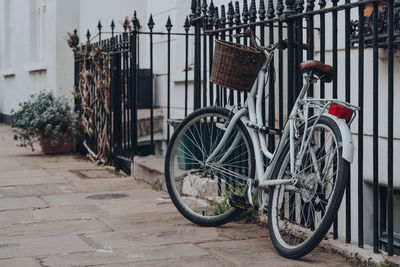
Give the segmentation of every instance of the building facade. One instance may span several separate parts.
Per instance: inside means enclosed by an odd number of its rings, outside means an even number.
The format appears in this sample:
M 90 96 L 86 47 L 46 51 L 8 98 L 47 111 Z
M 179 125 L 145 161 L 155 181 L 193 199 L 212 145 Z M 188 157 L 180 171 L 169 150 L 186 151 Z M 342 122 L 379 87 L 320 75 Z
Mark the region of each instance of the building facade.
M 151 13 L 156 24 L 153 32 L 166 32 L 165 24 L 169 15 L 175 32 L 182 32 L 186 16 L 190 14 L 190 0 L 149 0 L 145 1 L 133 0 L 121 0 L 117 1 L 97 0 L 0 0 L 0 116 L 0 121 L 9 121 L 10 110 L 18 108 L 18 103 L 26 100 L 29 96 L 42 90 L 53 90 L 56 95 L 64 95 L 72 99 L 74 76 L 73 54 L 65 39 L 67 33 L 77 29 L 82 43 L 86 39 L 87 29 L 91 34 L 90 38 L 94 40 L 98 37 L 98 22 L 101 21 L 103 39 L 110 33 L 109 26 L 113 19 L 116 25 L 115 32 L 123 32 L 122 23 L 127 15 L 130 19 L 135 9 L 143 31 L 148 31 L 147 20 Z M 351 240 L 357 240 L 357 226 L 360 219 L 364 221 L 364 238 L 366 244 L 372 244 L 372 209 L 367 208 L 372 206 L 372 112 L 372 84 L 372 48 L 366 48 L 365 53 L 364 73 L 365 81 L 364 140 L 366 148 L 363 159 L 357 158 L 357 142 L 355 142 L 355 157 L 351 172 L 353 177 L 357 177 L 357 161 L 362 160 L 364 164 L 364 218 L 358 218 L 357 213 L 358 207 L 357 200 L 358 192 L 356 178 L 351 180 Z M 184 94 L 184 38 L 174 36 L 171 43 L 171 96 L 171 118 L 184 118 Z M 166 115 L 166 87 L 167 81 L 166 36 L 154 36 L 154 55 L 155 59 L 154 72 L 154 102 Z M 379 102 L 379 149 L 379 182 L 382 187 L 387 186 L 387 91 L 387 80 L 380 80 Z M 344 99 L 345 92 L 344 31 L 344 15 L 340 12 L 338 20 L 339 37 L 338 48 L 339 53 L 338 68 L 338 99 Z M 394 162 L 400 162 L 400 120 L 396 118 L 394 128 Z M 148 39 L 142 38 L 140 42 L 141 47 L 140 62 L 142 68 L 149 67 L 148 56 Z M 379 67 L 380 77 L 387 77 L 387 49 L 381 47 L 380 52 Z M 332 63 L 332 28 L 327 26 L 326 39 L 326 63 Z M 395 194 L 395 232 L 400 234 L 400 195 Z M 344 201 L 339 213 L 339 234 L 344 237 L 345 211 Z M 400 75 L 395 75 L 395 103 L 400 102 Z M 358 63 L 357 48 L 352 48 L 351 67 L 355 69 Z M 316 42 L 315 59 L 320 57 L 319 44 L 320 36 L 317 30 L 314 35 Z M 352 73 L 351 88 L 358 88 L 357 73 Z M 395 73 L 400 73 L 400 55 L 395 56 Z M 351 90 L 351 103 L 358 104 L 357 90 Z M 400 191 L 400 178 L 397 174 L 394 180 L 394 188 Z M 352 126 L 353 139 L 357 139 L 357 119 Z M 193 66 L 194 62 L 193 50 L 189 50 L 189 66 Z M 326 97 L 331 97 L 331 84 L 326 84 Z M 227 0 L 214 0 L 215 6 L 226 4 Z M 189 70 L 189 78 L 190 88 L 192 88 L 193 71 Z M 395 163 L 394 174 L 400 173 L 400 165 Z M 400 106 L 395 104 L 395 114 L 400 114 Z M 189 91 L 189 100 L 193 99 L 193 92 Z M 357 14 L 352 11 L 351 17 L 357 18 Z M 192 101 L 189 101 L 189 111 L 192 107 Z M 315 19 L 315 25 L 319 25 L 319 20 Z M 167 123 L 164 119 L 164 130 Z M 163 139 L 166 140 L 165 130 Z M 331 19 L 329 13 L 327 20 Z M 338 4 L 344 4 L 344 0 Z

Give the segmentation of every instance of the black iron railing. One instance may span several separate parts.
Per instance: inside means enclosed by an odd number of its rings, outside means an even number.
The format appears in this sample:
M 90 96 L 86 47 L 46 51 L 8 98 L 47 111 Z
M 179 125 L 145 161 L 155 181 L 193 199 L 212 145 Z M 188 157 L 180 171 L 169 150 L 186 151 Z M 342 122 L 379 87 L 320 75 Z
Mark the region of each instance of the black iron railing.
M 215 38 L 249 45 L 249 40 L 231 37 L 236 33 L 250 27 L 264 45 L 288 39 L 288 50 L 279 50 L 272 66 L 263 106 L 264 121 L 272 128 L 282 128 L 303 83 L 303 76 L 299 68 L 301 62 L 308 59 L 317 59 L 334 66 L 334 78 L 331 84 L 316 83 L 307 94 L 311 97 L 341 98 L 362 107 L 352 131 L 357 150 L 343 205 L 344 212 L 333 224 L 333 238 L 337 239 L 341 228 L 347 244 L 357 238 L 358 246 L 363 247 L 365 243 L 372 244 L 375 253 L 382 248 L 387 249 L 389 256 L 398 249 L 393 217 L 393 195 L 398 193 L 393 186 L 394 156 L 400 153 L 394 150 L 394 141 L 399 141 L 399 137 L 394 138 L 394 103 L 399 101 L 394 93 L 394 55 L 400 32 L 400 5 L 398 0 L 387 0 L 384 11 L 379 0 L 346 1 L 340 4 L 338 0 L 325 1 L 306 0 L 263 0 L 235 1 L 219 7 L 206 0 L 191 0 L 191 15 L 185 21 L 182 33 L 172 32 L 173 26 L 169 18 L 162 33 L 153 31 L 154 23 L 151 15 L 147 25 L 148 31 L 141 27 L 136 15 L 124 32 L 116 33 L 111 25 L 112 32 L 104 32 L 99 26 L 99 33 L 94 37 L 88 36 L 88 40 L 99 37 L 95 45 L 102 45 L 112 54 L 111 69 L 112 116 L 109 126 L 112 143 L 111 156 L 116 166 L 127 171 L 133 156 L 141 153 L 138 144 L 138 104 L 141 100 L 140 87 L 140 40 L 147 37 L 149 41 L 149 53 L 146 60 L 150 67 L 149 72 L 152 81 L 155 74 L 153 70 L 154 63 L 165 65 L 167 99 L 165 119 L 180 119 L 191 111 L 191 106 L 195 109 L 211 105 L 243 105 L 247 95 L 212 84 L 208 79 L 211 73 Z M 171 61 L 177 60 L 171 57 L 171 36 L 184 36 L 185 52 L 184 113 L 181 118 L 171 118 L 171 109 L 176 104 L 171 96 Z M 153 58 L 153 37 L 157 35 L 165 35 L 167 39 L 165 47 L 165 58 Z M 149 91 L 151 95 L 149 126 L 150 130 L 150 154 L 155 152 L 153 100 L 155 89 L 152 82 Z M 379 140 L 387 140 L 387 162 L 380 162 L 380 152 Z M 382 125 L 378 107 L 387 106 L 387 125 Z M 194 70 L 189 70 L 189 61 L 192 41 L 194 45 Z M 380 47 L 388 50 L 386 60 L 379 60 Z M 81 60 L 76 57 L 75 76 L 78 81 Z M 387 183 L 381 183 L 381 169 L 387 169 Z M 275 145 L 275 140 L 272 136 L 267 143 L 271 150 Z M 373 9 L 369 18 L 365 17 L 365 6 Z M 169 140 L 172 129 L 168 124 L 165 141 Z M 309 43 L 309 51 L 303 52 L 301 43 Z M 364 181 L 367 176 L 373 177 L 371 187 Z M 372 162 L 364 162 L 365 157 L 372 152 Z M 372 130 L 365 126 L 368 119 L 372 120 Z M 372 138 L 372 147 L 368 146 L 365 138 Z M 383 90 L 387 92 L 384 99 L 378 93 Z M 372 173 L 367 173 L 365 168 L 372 165 Z M 193 100 L 188 99 L 190 90 L 193 90 Z M 111 38 L 103 40 L 104 34 L 111 34 Z M 352 226 L 351 218 L 356 218 L 357 223 Z M 374 221 L 365 220 L 370 214 Z M 370 27 L 365 31 L 366 21 Z M 379 82 L 386 79 L 388 84 Z M 95 150 L 95 140 L 91 143 Z M 356 200 L 357 205 L 351 205 Z
M 120 32 L 115 31 L 115 24 L 113 20 L 110 26 L 111 31 L 104 31 L 100 21 L 98 25 L 98 32 L 94 37 L 87 31 L 85 43 L 79 46 L 74 51 L 86 51 L 85 56 L 75 52 L 75 87 L 80 83 L 83 60 L 86 56 L 85 66 L 94 76 L 98 75 L 90 58 L 91 47 L 102 47 L 102 51 L 110 56 L 110 64 L 102 67 L 110 70 L 109 88 L 111 96 L 110 101 L 111 111 L 105 126 L 99 119 L 98 113 L 104 112 L 102 105 L 94 105 L 94 131 L 92 135 L 85 134 L 80 143 L 85 142 L 86 148 L 80 147 L 84 151 L 90 149 L 95 155 L 99 149 L 99 134 L 106 126 L 110 145 L 110 149 L 107 160 L 116 166 L 117 170 L 121 169 L 130 174 L 132 160 L 135 155 L 147 155 L 156 153 L 156 142 L 154 137 L 157 131 L 163 131 L 163 119 L 171 120 L 171 37 L 185 36 L 185 70 L 189 70 L 189 39 L 193 34 L 189 33 L 190 28 L 189 19 L 184 22 L 182 32 L 172 32 L 173 26 L 169 16 L 165 26 L 165 31 L 157 32 L 153 31 L 155 23 L 151 14 L 147 23 L 148 31 L 144 30 L 137 17 L 135 11 L 132 20 L 126 20 L 123 26 L 124 30 Z M 160 108 L 160 104 L 154 104 L 154 78 L 156 74 L 167 75 L 167 83 L 165 87 L 167 92 L 167 102 L 161 104 L 166 106 L 166 114 L 159 114 L 155 117 L 154 108 Z M 166 65 L 164 73 L 154 73 L 154 54 L 153 49 L 154 43 L 153 36 L 166 36 L 165 58 L 157 58 L 158 66 L 161 62 Z M 188 94 L 189 82 L 188 71 L 185 71 L 185 91 L 184 116 L 188 115 Z M 166 131 L 166 141 L 161 137 L 160 143 L 168 141 L 170 137 L 170 126 L 168 125 Z M 98 93 L 98 89 L 94 83 L 91 88 L 93 99 Z M 140 45 L 148 42 L 148 54 Z M 147 53 L 144 62 L 140 62 L 141 53 Z M 76 103 L 77 109 L 81 108 L 79 98 Z M 142 138 L 147 136 L 149 140 L 138 141 Z M 143 65 L 150 66 L 146 69 L 142 68 Z M 103 38 L 108 34 L 110 38 Z M 163 146 L 159 143 L 158 147 Z M 143 39 L 147 39 L 144 43 Z
M 343 221 L 345 230 L 343 234 L 347 243 L 352 241 L 352 229 L 357 231 L 358 246 L 363 247 L 365 238 L 371 241 L 375 253 L 381 248 L 386 248 L 389 255 L 393 255 L 394 248 L 393 217 L 393 164 L 394 150 L 393 121 L 394 117 L 393 104 L 400 99 L 394 99 L 394 50 L 399 41 L 400 9 L 399 1 L 353 1 L 347 0 L 341 5 L 338 0 L 327 1 L 303 0 L 254 1 L 231 2 L 219 8 L 204 0 L 192 0 L 191 23 L 195 31 L 194 107 L 231 104 L 243 105 L 246 93 L 240 93 L 208 83 L 209 75 L 212 65 L 213 40 L 218 38 L 248 44 L 248 39 L 233 39 L 231 34 L 239 32 L 246 28 L 251 28 L 264 44 L 271 44 L 278 40 L 288 39 L 288 51 L 280 50 L 273 66 L 266 92 L 268 97 L 263 107 L 263 113 L 269 126 L 282 128 L 303 83 L 303 78 L 298 64 L 307 59 L 317 59 L 333 65 L 335 70 L 332 84 L 317 84 L 308 92 L 308 96 L 340 98 L 352 103 L 358 104 L 361 108 L 358 118 L 358 125 L 353 126 L 352 130 L 357 143 L 356 161 L 352 168 L 358 169 L 356 177 L 350 177 L 346 190 L 343 217 L 335 220 L 333 226 L 333 238 L 338 239 L 338 225 Z M 383 168 L 380 159 L 378 139 L 387 139 L 387 185 L 380 186 L 379 168 Z M 387 136 L 383 135 L 379 123 L 380 115 L 378 109 L 380 105 L 387 105 L 388 113 Z M 364 176 L 372 175 L 372 202 L 364 197 Z M 365 107 L 368 112 L 372 109 L 372 134 L 364 129 Z M 373 216 L 372 231 L 365 231 L 365 213 Z M 367 47 L 372 47 L 372 64 L 366 65 L 365 53 Z M 387 61 L 380 61 L 378 47 L 387 48 Z M 372 92 L 372 102 L 366 106 L 366 98 L 367 88 Z M 373 162 L 364 162 L 364 154 L 373 152 Z M 364 139 L 372 135 L 373 143 L 372 148 L 366 146 Z M 308 43 L 310 48 L 306 53 L 296 43 Z M 378 92 L 382 90 L 386 90 L 388 94 L 387 99 L 380 99 Z M 351 203 L 355 200 L 359 203 L 356 207 L 357 216 L 352 216 L 353 212 Z M 387 73 L 384 74 L 378 70 L 381 64 L 387 64 Z M 373 170 L 371 174 L 364 172 L 366 165 L 373 165 Z M 272 137 L 268 141 L 269 148 L 273 149 L 276 140 Z M 365 14 L 365 6 L 373 10 L 368 18 Z M 357 179 L 356 190 L 351 189 L 352 179 Z M 357 227 L 352 227 L 351 218 L 357 217 Z M 388 85 L 384 87 L 380 84 L 380 79 L 387 79 Z M 372 75 L 372 86 L 364 81 Z M 357 68 L 351 64 L 352 60 L 358 61 Z M 358 75 L 358 85 L 351 81 Z M 353 15 L 352 10 L 358 10 L 358 16 Z M 351 94 L 356 90 L 359 94 Z M 340 67 L 345 72 L 339 72 Z M 383 7 L 381 2 L 387 3 Z

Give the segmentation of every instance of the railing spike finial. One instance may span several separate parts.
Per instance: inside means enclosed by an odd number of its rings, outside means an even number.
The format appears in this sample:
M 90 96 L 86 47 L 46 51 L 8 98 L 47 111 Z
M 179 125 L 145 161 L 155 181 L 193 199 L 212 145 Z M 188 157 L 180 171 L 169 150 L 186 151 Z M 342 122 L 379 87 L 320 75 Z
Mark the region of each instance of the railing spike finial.
M 200 1 L 202 0 L 197 0 L 196 3 L 196 15 L 200 16 L 201 14 L 201 2 Z
M 259 10 L 258 14 L 259 12 L 259 19 L 262 20 L 260 21 L 265 20 L 266 16 L 266 14 L 265 16 L 266 12 L 264 0 L 260 0 Z
M 132 24 L 135 26 L 137 23 L 138 22 L 137 15 L 136 11 L 134 11 L 132 20 Z
M 167 31 L 170 31 L 171 30 L 173 26 L 171 22 L 170 16 L 168 16 L 167 22 L 165 26 L 167 29 Z
M 255 0 L 251 0 L 250 9 L 250 20 L 251 22 L 255 22 L 257 17 L 256 1 Z
M 100 19 L 97 26 L 99 32 L 101 32 L 102 26 Z
M 330 1 L 334 4 L 336 4 L 340 1 L 338 0 L 332 0 Z
M 304 9 L 304 0 L 297 0 L 295 4 L 295 8 L 297 12 L 298 13 L 302 13 Z
M 132 21 L 132 25 L 134 30 L 137 31 L 139 30 L 140 26 L 140 25 L 139 21 L 137 17 L 137 13 L 135 10 L 133 16 Z
M 278 0 L 277 3 L 277 8 L 276 6 L 277 11 L 277 15 L 280 16 L 283 14 L 284 7 L 283 0 Z
M 193 17 L 195 14 L 196 16 L 196 7 L 197 5 L 196 0 L 192 0 L 191 3 L 191 7 Z
M 147 26 L 148 24 L 149 29 L 152 30 L 153 29 L 155 24 L 151 13 L 150 16 Z
M 184 27 L 185 31 L 188 31 L 190 28 L 190 23 L 189 18 L 190 17 L 186 16 L 185 23 L 184 22 Z
M 87 42 L 90 42 L 90 39 L 91 35 L 89 29 L 88 29 L 86 34 L 87 40 Z
M 314 10 L 315 4 L 314 5 L 315 0 L 307 0 L 307 12 L 312 11 Z
M 214 12 L 214 18 L 213 18 L 215 26 L 219 29 L 220 28 L 220 24 L 219 11 L 218 7 L 215 7 Z
M 209 26 L 213 24 L 213 20 L 214 16 L 215 8 L 212 0 L 211 0 L 208 11 L 208 18 L 207 22 Z
M 225 28 L 226 22 L 226 18 L 225 5 L 221 5 L 221 16 L 220 23 L 222 28 Z
M 246 24 L 249 19 L 250 14 L 249 11 L 248 6 L 248 2 L 247 0 L 243 0 L 243 12 L 242 14 L 244 24 L 245 22 Z
M 235 12 L 234 16 L 236 25 L 239 25 L 241 21 L 240 22 L 241 17 L 240 12 L 240 8 L 239 1 L 235 1 Z
M 285 0 L 286 8 L 285 14 L 286 13 L 288 15 L 294 14 L 295 12 L 295 0 Z
M 326 1 L 324 0 L 320 0 L 318 4 L 319 4 L 320 8 L 324 8 L 326 5 Z
M 77 29 L 75 28 L 73 32 L 75 36 L 76 34 L 77 36 Z
M 230 2 L 229 2 L 228 6 L 227 19 L 228 25 L 233 25 L 234 11 L 233 5 L 232 1 Z
M 274 4 L 273 5 L 273 0 L 269 0 L 268 3 L 268 10 L 267 15 L 268 19 L 273 19 L 275 15 Z
M 111 25 L 110 23 L 112 37 L 114 37 L 114 33 L 115 25 L 113 18 L 111 23 Z
M 208 5 L 207 4 L 207 0 L 203 0 L 202 9 L 203 15 L 206 15 L 207 13 L 207 9 Z

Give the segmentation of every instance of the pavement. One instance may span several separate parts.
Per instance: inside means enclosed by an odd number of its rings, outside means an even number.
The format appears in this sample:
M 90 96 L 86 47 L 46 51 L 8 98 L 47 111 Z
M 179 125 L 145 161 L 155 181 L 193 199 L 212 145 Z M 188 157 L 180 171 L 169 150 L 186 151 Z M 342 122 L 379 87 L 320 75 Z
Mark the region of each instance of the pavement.
M 151 186 L 134 178 L 115 173 L 109 168 L 99 166 L 78 155 L 49 156 L 16 146 L 11 129 L 3 124 L 0 128 L 0 267 L 75 266 L 233 266 L 350 266 L 344 259 L 337 255 L 319 248 L 300 260 L 288 260 L 278 255 L 268 236 L 268 230 L 264 225 L 231 223 L 217 228 L 205 228 L 194 225 L 179 214 L 169 199 L 166 192 L 153 190 Z

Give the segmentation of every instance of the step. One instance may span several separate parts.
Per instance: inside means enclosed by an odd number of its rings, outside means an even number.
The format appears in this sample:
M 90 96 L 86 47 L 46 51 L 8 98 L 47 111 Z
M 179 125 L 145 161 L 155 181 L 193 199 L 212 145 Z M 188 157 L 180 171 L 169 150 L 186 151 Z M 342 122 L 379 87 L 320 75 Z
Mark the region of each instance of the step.
M 150 155 L 145 157 L 135 156 L 133 160 L 133 165 L 132 176 L 137 179 L 142 180 L 151 185 L 155 185 L 158 180 L 160 184 L 161 183 L 163 191 L 167 191 L 167 188 L 165 182 L 164 168 L 165 162 L 165 156 Z M 178 177 L 184 177 L 187 172 L 182 170 L 176 170 L 178 172 L 174 174 Z
M 160 156 L 152 155 L 145 157 L 135 156 L 133 162 L 133 168 L 132 175 L 137 179 L 142 180 L 149 184 L 154 185 L 159 181 L 161 184 L 163 190 L 167 191 L 164 174 L 164 164 L 165 156 Z
M 400 267 L 400 256 L 391 256 L 386 259 L 386 264 L 387 262 L 388 266 L 393 267 Z

